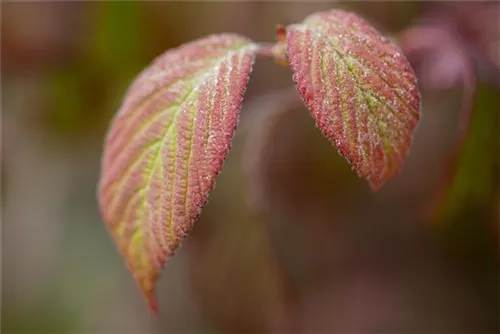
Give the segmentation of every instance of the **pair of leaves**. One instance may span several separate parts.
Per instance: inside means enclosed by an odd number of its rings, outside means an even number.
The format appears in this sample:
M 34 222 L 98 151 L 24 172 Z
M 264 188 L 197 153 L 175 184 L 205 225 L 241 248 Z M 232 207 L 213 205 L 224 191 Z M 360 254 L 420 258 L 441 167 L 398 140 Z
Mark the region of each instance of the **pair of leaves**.
M 153 287 L 166 259 L 172 255 L 192 226 L 206 202 L 229 149 L 237 123 L 244 93 L 260 45 L 236 34 L 219 34 L 200 39 L 164 53 L 139 75 L 129 88 L 120 109 L 112 122 L 105 141 L 98 195 L 102 215 L 121 253 L 153 310 L 157 308 Z M 300 24 L 289 25 L 286 29 L 286 53 L 299 94 L 321 130 L 360 175 L 368 180 L 373 189 L 377 189 L 400 168 L 403 159 L 408 152 L 413 132 L 419 117 L 419 96 L 414 75 L 409 64 L 398 48 L 379 35 L 366 21 L 351 13 L 334 10 L 311 15 Z

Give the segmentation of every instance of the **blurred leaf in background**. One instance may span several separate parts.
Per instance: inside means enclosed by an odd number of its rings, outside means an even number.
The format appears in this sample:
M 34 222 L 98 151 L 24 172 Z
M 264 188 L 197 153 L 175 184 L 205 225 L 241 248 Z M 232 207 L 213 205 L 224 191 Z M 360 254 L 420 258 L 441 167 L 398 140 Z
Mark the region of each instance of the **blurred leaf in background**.
M 499 156 L 500 148 L 498 140 L 500 121 L 500 89 L 490 84 L 481 83 L 478 87 L 471 115 L 467 117 L 467 128 L 463 138 L 457 143 L 458 147 L 452 159 L 440 196 L 441 201 L 434 213 L 434 220 L 443 223 L 458 219 L 465 212 L 472 210 L 478 214 L 493 218 L 495 213 L 494 209 L 498 201 L 499 165 Z
M 457 148 L 451 159 L 433 208 L 431 219 L 443 241 L 445 246 L 464 269 L 466 274 L 481 289 L 486 299 L 490 301 L 493 307 L 500 313 L 500 303 L 498 297 L 500 293 L 500 288 L 498 284 L 500 280 L 499 233 L 499 189 L 500 179 L 499 175 L 500 167 L 499 161 L 500 147 L 499 143 L 500 127 L 500 90 L 498 86 L 483 82 L 478 85 L 476 95 L 470 116 L 463 115 L 467 123 L 467 128 L 457 144 Z
M 143 23 L 142 8 L 144 4 L 138 1 L 119 2 L 115 1 L 87 2 L 86 15 L 87 31 L 80 43 L 81 52 L 71 59 L 52 69 L 47 76 L 47 108 L 46 122 L 53 132 L 64 134 L 68 136 L 98 134 L 103 133 L 107 127 L 108 120 L 114 113 L 118 106 L 123 92 L 133 77 L 140 71 L 147 61 L 144 54 L 142 45 Z

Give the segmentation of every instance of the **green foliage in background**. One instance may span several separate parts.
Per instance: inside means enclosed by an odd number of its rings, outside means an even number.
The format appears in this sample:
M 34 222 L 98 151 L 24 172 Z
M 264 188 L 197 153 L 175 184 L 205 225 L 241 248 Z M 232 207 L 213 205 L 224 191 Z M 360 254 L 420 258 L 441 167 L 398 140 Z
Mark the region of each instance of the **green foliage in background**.
M 88 15 L 90 24 L 81 47 L 83 52 L 77 54 L 77 57 L 66 62 L 59 67 L 50 70 L 47 77 L 47 91 L 48 97 L 47 120 L 49 128 L 56 132 L 72 136 L 90 132 L 103 132 L 111 115 L 110 110 L 116 109 L 121 92 L 129 83 L 132 77 L 146 62 L 141 41 L 142 13 L 142 4 L 136 1 L 120 2 L 99 1 L 93 4 L 84 15 Z

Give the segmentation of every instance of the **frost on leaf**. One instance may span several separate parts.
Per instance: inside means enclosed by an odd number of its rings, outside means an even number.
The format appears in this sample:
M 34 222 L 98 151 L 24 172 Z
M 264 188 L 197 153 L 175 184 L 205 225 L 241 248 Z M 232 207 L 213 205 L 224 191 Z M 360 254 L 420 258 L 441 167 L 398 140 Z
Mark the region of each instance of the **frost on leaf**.
M 243 95 L 255 57 L 255 44 L 233 33 L 209 36 L 168 51 L 161 55 L 135 79 L 128 89 L 121 107 L 112 122 L 105 141 L 100 181 L 98 187 L 98 197 L 101 213 L 119 249 L 152 309 L 157 310 L 154 286 L 166 259 L 171 256 L 194 223 L 206 201 L 230 147 L 233 134 L 237 125 Z
M 416 78 L 407 60 L 399 49 L 373 29 L 365 20 L 354 14 L 339 10 L 314 14 L 306 18 L 302 23 L 287 26 L 287 52 L 295 83 L 304 102 L 311 112 L 323 134 L 333 143 L 361 177 L 366 178 L 374 190 L 378 189 L 399 170 L 411 144 L 412 136 L 420 116 L 420 95 L 417 88 Z

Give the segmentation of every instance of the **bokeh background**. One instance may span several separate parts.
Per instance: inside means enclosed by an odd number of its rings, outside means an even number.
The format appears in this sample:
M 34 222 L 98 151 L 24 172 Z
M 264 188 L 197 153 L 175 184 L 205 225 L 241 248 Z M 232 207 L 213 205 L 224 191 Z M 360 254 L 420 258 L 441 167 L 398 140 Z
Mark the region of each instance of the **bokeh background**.
M 1 3 L 2 185 L 2 283 L 1 325 L 3 333 L 351 333 L 499 333 L 499 164 L 500 14 L 498 2 L 193 2 L 86 1 L 42 2 L 5 2 Z M 379 30 L 400 44 L 416 71 L 422 93 L 422 118 L 402 172 L 377 193 L 372 193 L 365 181 L 359 179 L 318 130 L 294 93 L 290 70 L 259 58 L 250 81 L 232 149 L 208 203 L 192 231 L 175 256 L 168 262 L 157 285 L 161 312 L 156 316 L 151 315 L 99 217 L 95 196 L 103 138 L 112 115 L 117 110 L 126 87 L 140 70 L 164 50 L 212 33 L 237 32 L 258 41 L 275 41 L 275 25 L 300 21 L 310 13 L 335 8 L 350 9 L 365 17 Z

